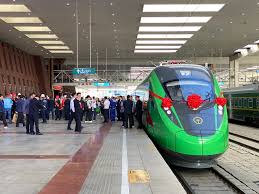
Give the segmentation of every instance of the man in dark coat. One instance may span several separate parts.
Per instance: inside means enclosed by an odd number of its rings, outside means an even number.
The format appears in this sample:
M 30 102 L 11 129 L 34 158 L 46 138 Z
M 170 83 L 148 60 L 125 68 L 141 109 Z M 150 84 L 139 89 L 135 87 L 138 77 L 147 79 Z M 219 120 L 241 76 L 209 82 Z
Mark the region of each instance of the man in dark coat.
M 29 105 L 31 98 L 31 96 L 27 98 L 24 103 L 23 109 L 23 113 L 26 114 L 26 134 L 30 134 L 31 130 L 30 129 L 30 120 L 29 109 Z
M 143 128 L 142 119 L 143 109 L 143 105 L 142 101 L 141 101 L 139 96 L 136 96 L 136 118 L 138 122 L 138 129 L 142 129 Z
M 23 107 L 25 102 L 23 98 L 23 96 L 19 95 L 18 94 L 18 99 L 16 103 L 16 111 L 18 114 L 17 122 L 16 123 L 16 127 L 19 127 L 19 123 L 22 123 L 24 128 L 25 124 L 24 119 Z
M 127 100 L 123 102 L 124 109 L 125 121 L 125 126 L 123 127 L 128 128 L 128 124 L 128 122 L 130 126 L 129 127 L 132 128 L 133 122 L 133 101 L 131 100 L 129 95 L 127 96 Z
M 32 99 L 30 100 L 29 107 L 30 123 L 30 128 L 31 132 L 30 133 L 31 135 L 35 135 L 34 129 L 34 125 L 35 125 L 36 131 L 36 135 L 42 135 L 42 133 L 40 133 L 39 126 L 39 110 L 44 107 L 42 107 L 40 101 L 39 102 L 39 97 L 37 96 L 34 93 L 31 95 Z
M 116 109 L 117 113 L 117 117 L 118 121 L 119 121 L 123 120 L 121 118 L 121 111 L 120 110 L 121 106 L 122 96 L 119 96 L 117 102 Z
M 65 100 L 64 104 L 64 108 L 65 120 L 69 120 L 70 108 L 70 99 L 69 95 L 68 95 Z
M 74 100 L 75 116 L 76 123 L 75 132 L 81 133 L 81 108 L 80 103 L 81 97 L 81 93 L 77 93 L 77 97 Z

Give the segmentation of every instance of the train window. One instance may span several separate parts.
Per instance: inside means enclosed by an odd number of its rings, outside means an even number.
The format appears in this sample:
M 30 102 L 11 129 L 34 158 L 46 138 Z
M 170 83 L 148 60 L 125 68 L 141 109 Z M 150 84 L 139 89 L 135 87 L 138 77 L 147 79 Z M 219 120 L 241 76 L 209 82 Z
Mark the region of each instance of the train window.
M 201 81 L 195 80 L 196 81 L 186 80 L 182 80 L 180 81 L 176 81 L 170 82 L 166 84 L 166 88 L 169 94 L 172 99 L 178 101 L 187 100 L 188 96 L 193 94 L 197 94 L 201 96 L 204 100 L 212 101 L 215 97 L 214 91 L 212 87 L 214 86 L 209 82 L 205 81 Z
M 242 98 L 239 98 L 238 101 L 238 107 L 242 108 Z
M 243 107 L 246 108 L 247 108 L 247 99 L 245 98 L 243 98 Z
M 234 107 L 238 107 L 238 98 L 234 98 Z
M 256 101 L 256 107 L 258 110 L 259 106 L 259 98 L 257 98 Z
M 248 101 L 248 108 L 253 108 L 253 98 L 249 98 Z

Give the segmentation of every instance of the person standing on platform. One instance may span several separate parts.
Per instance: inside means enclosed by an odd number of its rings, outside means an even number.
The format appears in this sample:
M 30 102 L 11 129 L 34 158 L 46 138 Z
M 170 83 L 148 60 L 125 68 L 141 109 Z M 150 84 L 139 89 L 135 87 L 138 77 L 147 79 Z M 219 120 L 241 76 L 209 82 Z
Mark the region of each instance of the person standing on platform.
M 136 114 L 136 118 L 138 122 L 138 129 L 142 129 L 143 128 L 142 119 L 143 109 L 143 105 L 142 101 L 141 101 L 139 96 L 136 96 L 136 110 L 135 108 Z
M 76 93 L 72 93 L 72 96 L 70 100 L 70 113 L 68 125 L 67 130 L 73 130 L 71 128 L 71 124 L 72 122 L 75 118 L 75 110 L 74 101 L 77 96 Z
M 19 123 L 22 123 L 24 128 L 25 126 L 24 117 L 24 113 L 23 109 L 25 101 L 26 100 L 24 100 L 22 95 L 18 95 L 18 99 L 16 103 L 16 112 L 18 113 L 18 117 L 16 123 L 16 127 L 19 127 Z
M 119 107 L 120 105 L 120 110 L 121 120 L 123 124 L 122 125 L 124 128 L 125 126 L 125 119 L 124 108 L 124 104 L 125 98 L 124 95 L 121 99 L 120 103 Z
M 70 105 L 70 97 L 68 94 L 64 102 L 64 110 L 65 120 L 69 120 Z
M 40 113 L 41 111 L 41 114 L 43 121 L 42 123 L 47 123 L 47 114 L 46 116 L 47 112 L 47 104 L 48 104 L 47 100 L 45 96 L 45 94 L 41 94 L 40 100 L 41 106 L 42 107 Z
M 40 133 L 39 126 L 39 111 L 42 107 L 42 106 L 39 100 L 39 97 L 37 96 L 34 93 L 31 95 L 32 97 L 31 101 L 30 99 L 29 107 L 30 123 L 30 131 L 31 129 L 30 133 L 31 135 L 35 135 L 34 129 L 34 125 L 35 125 L 36 131 L 36 135 L 42 135 L 44 134 Z
M 30 130 L 31 132 L 30 127 L 30 120 L 29 109 L 29 105 L 30 101 L 32 98 L 32 96 L 31 96 L 27 98 L 24 103 L 23 110 L 23 111 L 26 116 L 26 134 L 30 134 Z
M 128 94 L 127 98 L 126 102 L 125 100 L 123 104 L 124 108 L 125 122 L 125 128 L 128 128 L 128 124 L 129 124 L 129 128 L 132 128 L 133 124 L 133 101 L 131 100 L 131 96 L 129 95 Z
M 60 108 L 61 110 L 61 104 L 60 97 L 58 96 L 56 96 L 55 101 L 55 120 L 59 119 L 60 121 L 61 119 L 61 113 Z
M 85 123 L 92 123 L 93 112 L 92 111 L 92 101 L 90 96 L 89 95 L 86 97 L 87 99 L 85 103 L 87 104 L 85 104 L 86 106 L 85 105 L 86 111 L 86 119 Z
M 93 115 L 93 121 L 96 121 L 96 112 L 97 106 L 97 102 L 94 96 L 92 99 L 92 104 L 91 104 Z
M 0 120 L 2 120 L 4 125 L 4 129 L 7 129 L 7 125 L 5 113 L 4 104 L 4 100 L 3 102 L 4 97 L 1 93 L 0 96 Z
M 110 119 L 111 121 L 115 121 L 116 115 L 116 107 L 117 101 L 116 103 L 115 97 L 112 97 L 110 101 Z
M 117 117 L 118 121 L 121 121 L 121 114 L 120 110 L 121 106 L 120 105 L 122 98 L 121 96 L 118 96 L 116 107 Z
M 75 117 L 76 123 L 75 132 L 81 133 L 81 110 L 80 103 L 81 97 L 81 93 L 77 93 L 77 95 L 75 99 L 74 100 Z
M 56 119 L 55 118 L 55 102 L 53 98 L 51 97 L 48 101 L 49 114 L 50 112 L 51 114 L 52 120 Z
M 108 123 L 109 121 L 109 114 L 110 102 L 106 96 L 104 98 L 104 105 L 103 109 L 104 113 L 104 123 Z
M 4 102 L 5 114 L 8 120 L 9 120 L 9 124 L 12 124 L 11 111 L 13 104 L 13 102 L 11 98 L 11 94 L 9 95 L 7 95 L 5 99 L 4 97 Z

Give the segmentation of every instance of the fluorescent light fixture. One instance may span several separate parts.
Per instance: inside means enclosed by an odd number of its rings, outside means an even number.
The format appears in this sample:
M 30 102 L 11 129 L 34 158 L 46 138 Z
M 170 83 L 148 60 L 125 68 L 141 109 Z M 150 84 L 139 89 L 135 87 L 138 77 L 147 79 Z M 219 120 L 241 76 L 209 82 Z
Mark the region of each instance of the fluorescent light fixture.
M 190 38 L 194 35 L 192 34 L 138 34 L 137 38 L 140 39 L 181 39 Z
M 248 50 L 246 49 L 238 49 L 233 52 L 238 53 L 239 53 L 243 56 L 249 55 L 248 54 Z
M 43 46 L 43 48 L 53 50 L 62 50 L 69 49 L 69 47 L 67 46 Z
M 52 53 L 63 54 L 73 54 L 73 51 L 71 50 L 50 50 L 48 51 Z
M 250 53 L 254 53 L 258 51 L 259 49 L 257 44 L 251 44 L 247 45 L 243 48 L 249 49 L 249 51 Z
M 42 21 L 37 17 L 0 17 L 0 19 L 7 23 L 42 23 Z
M 137 39 L 136 44 L 184 44 L 188 41 L 184 40 L 138 40 Z
M 20 31 L 34 32 L 41 31 L 46 32 L 50 32 L 51 30 L 46 26 L 15 26 L 13 27 Z
M 258 44 L 259 44 L 259 40 L 258 40 L 253 43 Z
M 179 45 L 175 45 L 171 46 L 170 44 L 170 46 L 166 45 L 158 46 L 146 46 L 139 45 L 135 46 L 135 49 L 178 49 L 182 47 Z
M 54 34 L 25 34 L 28 38 L 35 39 L 57 39 L 58 37 Z
M 134 53 L 173 53 L 177 52 L 177 50 L 134 50 Z
M 224 6 L 226 4 L 145 4 L 143 8 L 143 12 L 217 12 L 221 10 Z
M 62 41 L 48 40 L 44 40 L 40 41 L 35 41 L 36 43 L 44 45 L 62 45 L 66 44 Z
M 212 17 L 142 17 L 140 23 L 207 23 L 211 18 Z
M 201 26 L 140 26 L 139 29 L 140 32 L 169 32 L 176 31 L 174 32 L 182 31 L 180 32 L 185 31 L 196 31 L 200 30 Z
M 0 4 L 0 12 L 31 12 L 30 9 L 28 9 L 25 5 L 19 4 L 21 5 L 15 4 Z

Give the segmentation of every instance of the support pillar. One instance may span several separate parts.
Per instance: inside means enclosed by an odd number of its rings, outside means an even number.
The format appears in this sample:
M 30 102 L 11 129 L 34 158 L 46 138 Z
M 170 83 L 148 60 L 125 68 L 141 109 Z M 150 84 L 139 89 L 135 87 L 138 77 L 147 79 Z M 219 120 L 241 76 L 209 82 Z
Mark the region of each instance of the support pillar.
M 230 60 L 229 67 L 229 86 L 230 88 L 235 87 L 239 87 L 239 61 L 237 60 L 232 60 L 231 62 Z

